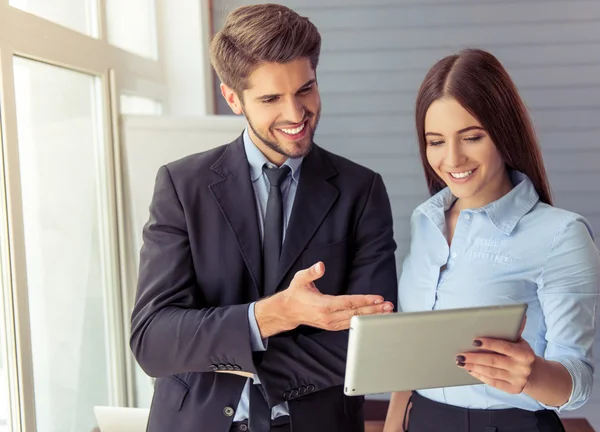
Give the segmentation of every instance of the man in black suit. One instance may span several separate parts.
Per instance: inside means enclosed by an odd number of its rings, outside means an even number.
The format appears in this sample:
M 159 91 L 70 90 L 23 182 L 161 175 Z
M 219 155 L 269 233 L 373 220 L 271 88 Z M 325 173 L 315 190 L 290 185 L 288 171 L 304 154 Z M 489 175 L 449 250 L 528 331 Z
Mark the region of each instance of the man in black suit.
M 318 147 L 313 141 L 321 106 L 316 77 L 321 38 L 311 21 L 282 6 L 269 4 L 241 7 L 229 15 L 224 27 L 211 42 L 211 60 L 221 80 L 222 95 L 236 114 L 244 114 L 249 126 L 237 140 L 221 147 L 167 164 L 159 169 L 148 222 L 144 228 L 137 296 L 132 318 L 131 347 L 142 369 L 157 378 L 148 427 L 149 432 L 236 431 L 350 432 L 363 430 L 362 397 L 345 397 L 343 388 L 349 321 L 356 314 L 390 313 L 396 301 L 395 245 L 389 199 L 380 175 Z

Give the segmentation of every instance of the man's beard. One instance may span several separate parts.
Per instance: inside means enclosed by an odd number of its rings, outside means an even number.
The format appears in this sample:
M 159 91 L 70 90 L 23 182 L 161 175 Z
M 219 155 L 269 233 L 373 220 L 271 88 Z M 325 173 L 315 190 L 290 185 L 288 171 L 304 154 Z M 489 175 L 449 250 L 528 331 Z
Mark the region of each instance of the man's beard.
M 321 110 L 320 106 L 315 116 L 312 112 L 307 112 L 307 117 L 305 122 L 309 124 L 313 116 L 316 117 L 315 123 L 310 132 L 309 143 L 300 153 L 295 153 L 293 154 L 287 151 L 278 141 L 274 141 L 267 138 L 256 129 L 248 116 L 243 109 L 242 111 L 251 129 L 256 137 L 265 145 L 274 151 L 288 158 L 300 158 L 306 156 L 312 149 L 314 136 L 320 119 Z

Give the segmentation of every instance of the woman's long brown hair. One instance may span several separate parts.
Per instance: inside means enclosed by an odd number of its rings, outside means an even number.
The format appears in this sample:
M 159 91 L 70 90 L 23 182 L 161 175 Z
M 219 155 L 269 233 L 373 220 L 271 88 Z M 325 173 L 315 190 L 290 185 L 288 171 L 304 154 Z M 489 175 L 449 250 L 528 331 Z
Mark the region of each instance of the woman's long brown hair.
M 419 90 L 416 103 L 416 125 L 421 157 L 429 190 L 432 196 L 447 186 L 437 175 L 429 164 L 426 156 L 425 117 L 428 109 L 434 101 L 444 98 L 453 98 L 479 121 L 496 146 L 508 168 L 520 171 L 530 178 L 542 202 L 552 205 L 552 201 L 545 168 L 529 114 L 512 80 L 502 65 L 491 53 L 478 49 L 466 49 L 457 54 L 446 57 L 435 64 L 427 74 Z

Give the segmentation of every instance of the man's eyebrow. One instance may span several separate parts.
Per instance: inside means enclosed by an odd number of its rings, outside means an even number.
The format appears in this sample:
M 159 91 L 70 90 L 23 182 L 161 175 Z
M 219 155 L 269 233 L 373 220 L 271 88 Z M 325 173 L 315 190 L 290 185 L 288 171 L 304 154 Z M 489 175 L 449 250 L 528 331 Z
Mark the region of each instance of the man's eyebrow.
M 283 95 L 281 94 L 267 94 L 265 95 L 259 96 L 255 99 L 258 100 L 263 100 L 275 98 Z M 301 86 L 298 91 L 299 91 L 314 84 L 316 81 L 316 79 L 311 79 Z

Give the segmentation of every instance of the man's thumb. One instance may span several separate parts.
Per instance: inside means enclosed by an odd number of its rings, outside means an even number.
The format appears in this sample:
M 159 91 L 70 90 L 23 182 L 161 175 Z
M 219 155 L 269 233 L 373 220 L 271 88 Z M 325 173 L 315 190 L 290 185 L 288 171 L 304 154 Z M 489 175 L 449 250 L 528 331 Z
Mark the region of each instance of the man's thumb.
M 293 282 L 294 284 L 303 285 L 307 285 L 320 278 L 324 275 L 325 267 L 322 262 L 318 262 L 310 267 L 306 269 L 297 272 L 294 277 Z
M 322 277 L 324 273 L 325 269 L 324 263 L 320 261 L 319 261 L 310 268 L 309 274 L 311 278 L 311 280 L 316 280 Z

